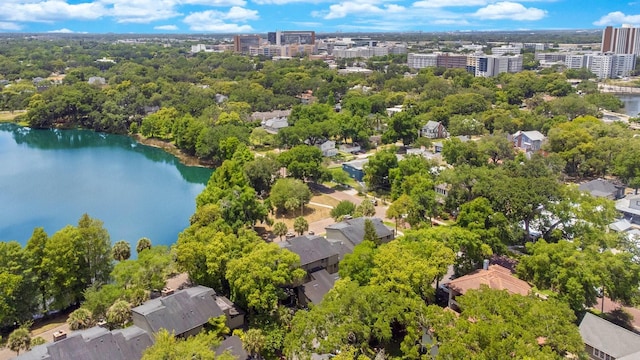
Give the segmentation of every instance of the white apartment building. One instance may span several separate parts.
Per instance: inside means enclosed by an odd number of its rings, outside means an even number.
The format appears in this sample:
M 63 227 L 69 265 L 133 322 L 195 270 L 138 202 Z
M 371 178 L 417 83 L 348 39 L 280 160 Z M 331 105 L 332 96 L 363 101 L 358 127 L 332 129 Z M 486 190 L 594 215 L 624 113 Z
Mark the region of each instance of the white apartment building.
M 490 77 L 496 76 L 501 73 L 508 72 L 514 73 L 522 71 L 522 56 L 520 55 L 507 56 L 485 55 L 475 55 L 469 63 L 475 67 L 475 76 Z
M 567 68 L 574 69 L 587 68 L 600 79 L 623 77 L 629 76 L 635 67 L 635 54 L 593 53 L 588 54 L 571 54 L 566 56 L 565 64 Z
M 503 45 L 503 46 L 491 48 L 492 55 L 501 56 L 502 56 L 506 54 L 510 54 L 515 55 L 520 54 L 521 50 L 521 47 L 509 46 Z
M 429 67 L 437 67 L 437 61 L 438 55 L 433 53 L 429 54 L 409 53 L 407 57 L 408 67 L 415 69 L 419 69 Z

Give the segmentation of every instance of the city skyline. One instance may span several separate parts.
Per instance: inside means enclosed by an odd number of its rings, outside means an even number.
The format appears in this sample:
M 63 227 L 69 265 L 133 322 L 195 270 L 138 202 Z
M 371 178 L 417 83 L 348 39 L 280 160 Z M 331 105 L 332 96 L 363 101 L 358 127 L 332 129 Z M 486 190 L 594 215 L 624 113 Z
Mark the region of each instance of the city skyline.
M 640 25 L 640 2 L 615 3 L 607 0 L 522 0 L 505 1 L 485 0 L 231 0 L 3 0 L 3 10 L 0 14 L 0 32 L 103 33 L 262 33 L 278 30 L 314 30 L 318 32 L 482 31 L 501 30 L 532 30 L 598 29 L 610 25 L 616 27 L 626 24 Z

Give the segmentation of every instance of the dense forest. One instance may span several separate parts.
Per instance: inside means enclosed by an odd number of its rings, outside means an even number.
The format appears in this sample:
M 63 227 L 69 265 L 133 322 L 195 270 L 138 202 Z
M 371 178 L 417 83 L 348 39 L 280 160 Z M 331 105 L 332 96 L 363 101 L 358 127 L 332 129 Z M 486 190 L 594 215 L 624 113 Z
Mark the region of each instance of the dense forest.
M 440 345 L 437 359 L 563 358 L 569 354 L 585 356 L 576 324 L 600 294 L 632 306 L 640 302 L 640 267 L 638 247 L 625 236 L 607 230 L 617 215 L 613 201 L 579 192 L 576 182 L 597 177 L 615 177 L 631 188 L 640 188 L 640 140 L 627 124 L 602 122 L 600 109 L 619 110 L 623 104 L 612 95 L 600 93 L 589 71 L 532 70 L 480 79 L 460 69 L 431 68 L 411 71 L 398 56 L 353 60 L 375 71 L 370 75 L 340 75 L 323 62 L 298 59 L 275 61 L 226 53 L 188 54 L 186 44 L 165 47 L 160 44 L 112 44 L 89 39 L 48 41 L 8 40 L 0 50 L 1 108 L 8 111 L 27 110 L 18 120 L 34 127 L 86 128 L 121 134 L 137 134 L 174 143 L 179 149 L 217 167 L 204 191 L 196 199 L 197 209 L 171 249 L 152 246 L 147 238 L 138 242 L 138 259 L 130 259 L 131 245 L 119 242 L 112 245 L 99 220 L 84 216 L 78 222 L 49 236 L 37 228 L 24 248 L 14 242 L 0 244 L 0 326 L 11 329 L 39 314 L 79 307 L 71 316 L 74 328 L 85 328 L 104 318 L 113 327 L 127 326 L 126 309 L 143 301 L 172 273 L 186 271 L 192 281 L 226 295 L 248 312 L 249 330 L 242 336 L 255 354 L 271 360 L 281 356 L 307 358 L 313 353 L 339 352 L 335 358 L 432 358 L 420 343 L 425 329 L 430 329 Z M 305 277 L 297 255 L 265 241 L 253 230 L 257 223 L 271 224 L 274 213 L 294 212 L 308 203 L 310 182 L 345 182 L 344 176 L 327 168 L 317 145 L 328 139 L 375 149 L 374 134 L 383 144 L 368 160 L 362 192 L 370 192 L 390 202 L 387 215 L 404 228 L 402 237 L 384 245 L 366 240 L 340 263 L 340 279 L 319 305 L 300 309 L 290 304 L 291 287 Z M 535 286 L 535 292 L 545 296 L 522 296 L 486 289 L 468 292 L 460 302 L 463 313 L 458 317 L 436 305 L 435 286 L 451 265 L 458 276 L 473 272 L 490 256 L 505 256 L 517 262 L 516 275 Z M 444 165 L 417 155 L 395 156 L 412 148 L 434 145 L 418 133 L 429 120 L 443 123 L 453 137 L 443 142 Z M 517 152 L 506 136 L 520 130 L 537 130 L 548 137 L 542 151 L 530 156 Z M 265 132 L 250 116 L 253 112 L 290 108 L 289 126 L 274 135 Z M 369 212 L 365 207 L 346 206 L 334 216 Z M 149 353 L 171 352 L 172 344 L 168 337 Z M 297 96 L 312 90 L 316 103 L 303 106 Z M 389 117 L 385 109 L 402 104 L 403 111 Z M 445 183 L 449 194 L 443 199 L 434 189 Z M 432 227 L 434 217 L 448 222 L 448 226 Z M 566 79 L 584 79 L 575 89 Z M 288 178 L 279 178 L 281 166 L 287 168 Z M 462 141 L 456 136 L 469 136 L 478 141 Z M 181 340 L 201 344 L 204 338 Z M 267 155 L 253 157 L 256 149 Z

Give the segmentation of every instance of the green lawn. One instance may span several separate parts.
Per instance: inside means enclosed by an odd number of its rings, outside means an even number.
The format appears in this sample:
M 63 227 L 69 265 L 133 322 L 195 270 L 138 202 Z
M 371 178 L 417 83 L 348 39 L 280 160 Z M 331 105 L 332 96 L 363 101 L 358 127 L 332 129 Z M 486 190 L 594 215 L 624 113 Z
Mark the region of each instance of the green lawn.
M 6 112 L 2 111 L 4 112 L 0 112 L 0 122 L 10 122 L 14 121 L 14 119 L 20 115 L 26 114 L 25 113 L 25 111 L 16 111 L 12 113 L 10 112 Z

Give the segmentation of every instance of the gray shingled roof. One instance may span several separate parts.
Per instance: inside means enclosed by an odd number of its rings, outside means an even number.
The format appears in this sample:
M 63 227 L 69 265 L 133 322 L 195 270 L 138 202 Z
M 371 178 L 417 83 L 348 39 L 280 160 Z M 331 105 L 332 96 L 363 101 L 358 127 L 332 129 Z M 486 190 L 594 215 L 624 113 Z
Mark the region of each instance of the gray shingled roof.
M 339 254 L 324 237 L 318 236 L 303 235 L 286 240 L 280 244 L 280 246 L 290 251 L 299 255 L 301 266 L 304 266 L 320 260 Z
M 239 337 L 234 335 L 229 337 L 222 342 L 215 352 L 216 358 L 220 355 L 227 351 L 235 358 L 239 360 L 245 360 L 249 357 L 247 353 L 243 347 L 242 341 Z
M 67 360 L 71 359 L 94 360 L 123 360 L 140 359 L 145 349 L 153 344 L 149 334 L 135 325 L 126 329 L 116 330 L 111 332 L 105 328 L 95 327 L 70 334 L 68 338 L 59 341 L 38 346 L 16 358 L 16 360 Z
M 197 286 L 179 291 L 172 295 L 151 300 L 142 305 L 132 309 L 132 311 L 141 315 L 145 318 L 151 329 L 154 333 L 163 328 L 178 335 L 207 323 L 210 318 L 223 315 L 223 313 L 216 303 L 215 298 L 215 293 L 212 289 L 201 286 Z
M 339 279 L 339 275 L 337 273 L 333 274 L 329 274 L 325 269 L 311 273 L 310 275 L 313 280 L 304 284 L 303 285 L 303 290 L 306 297 L 314 304 L 319 304 L 322 300 L 325 295 L 332 289 L 337 279 Z
M 393 231 L 386 227 L 380 218 L 371 218 L 361 217 L 343 221 L 328 226 L 324 229 L 330 229 L 339 231 L 355 246 L 361 243 L 364 237 L 364 228 L 365 220 L 367 219 L 371 220 L 375 227 L 378 237 L 382 238 L 393 235 Z
M 587 312 L 581 322 L 579 328 L 584 343 L 590 346 L 614 357 L 618 360 L 623 360 L 640 359 L 640 335 L 634 333 L 610 322 L 597 316 Z
M 614 195 L 618 192 L 618 187 L 613 183 L 604 179 L 595 179 L 588 182 L 579 185 L 579 190 L 582 191 L 588 192 L 595 196 L 605 197 Z

